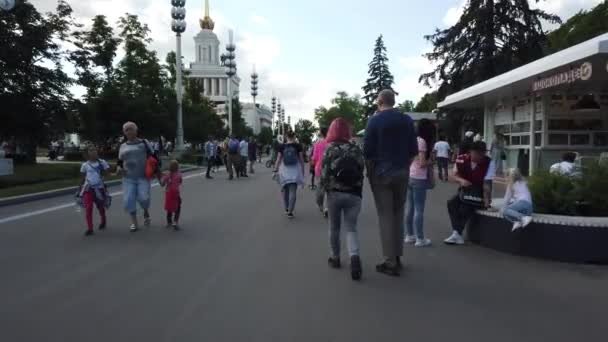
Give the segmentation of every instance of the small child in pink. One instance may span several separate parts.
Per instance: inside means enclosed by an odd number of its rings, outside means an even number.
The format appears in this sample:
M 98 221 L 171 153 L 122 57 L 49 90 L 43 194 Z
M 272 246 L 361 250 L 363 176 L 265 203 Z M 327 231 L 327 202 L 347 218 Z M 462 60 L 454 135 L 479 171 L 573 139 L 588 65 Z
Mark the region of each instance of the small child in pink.
M 169 173 L 164 174 L 161 180 L 161 185 L 165 187 L 165 209 L 167 213 L 167 228 L 172 228 L 175 230 L 180 230 L 178 225 L 181 209 L 181 202 L 180 189 L 182 182 L 182 175 L 179 171 L 179 165 L 178 161 L 174 160 L 170 162 Z

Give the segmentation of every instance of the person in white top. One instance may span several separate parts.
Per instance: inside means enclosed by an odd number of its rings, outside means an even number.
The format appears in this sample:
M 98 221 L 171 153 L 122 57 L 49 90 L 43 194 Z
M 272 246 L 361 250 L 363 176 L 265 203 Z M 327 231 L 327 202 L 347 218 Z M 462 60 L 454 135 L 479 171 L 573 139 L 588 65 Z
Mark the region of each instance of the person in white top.
M 243 177 L 248 178 L 247 171 L 248 151 L 248 147 L 249 143 L 247 142 L 246 138 L 243 138 L 239 145 L 240 163 L 240 176 Z
M 106 222 L 105 201 L 107 195 L 105 185 L 103 181 L 103 175 L 111 168 L 105 160 L 99 158 L 96 146 L 90 146 L 87 152 L 88 160 L 82 164 L 80 171 L 82 175 L 81 187 L 79 195 L 82 199 L 85 209 L 87 228 L 85 236 L 93 235 L 93 207 L 96 206 L 100 216 L 100 221 L 99 230 L 106 229 Z
M 576 153 L 572 152 L 566 152 L 562 157 L 562 162 L 554 164 L 550 167 L 550 172 L 553 174 L 557 174 L 571 177 L 576 175 L 576 163 L 575 165 L 576 157 Z
M 504 218 L 513 223 L 512 232 L 525 227 L 531 223 L 533 210 L 532 197 L 528 186 L 521 173 L 518 169 L 511 169 L 509 172 L 509 181 L 504 200 L 504 207 L 502 211 Z
M 438 170 L 438 176 L 441 181 L 448 182 L 448 170 L 450 151 L 450 146 L 446 140 L 444 136 L 440 136 L 438 141 L 435 144 L 433 150 L 435 154 L 437 162 Z

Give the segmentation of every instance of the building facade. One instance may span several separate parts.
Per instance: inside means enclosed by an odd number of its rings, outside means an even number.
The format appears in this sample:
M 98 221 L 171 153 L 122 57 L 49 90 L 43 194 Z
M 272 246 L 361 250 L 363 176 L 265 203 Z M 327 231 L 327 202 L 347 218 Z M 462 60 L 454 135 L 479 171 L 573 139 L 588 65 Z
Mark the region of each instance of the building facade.
M 263 105 L 250 103 L 243 103 L 242 107 L 243 117 L 247 125 L 252 128 L 255 134 L 259 134 L 264 127 L 268 127 L 272 128 L 273 119 L 273 115 L 271 109 Z
M 484 111 L 484 135 L 487 142 L 495 140 L 496 133 L 500 133 L 499 137 L 505 145 L 506 167 L 516 167 L 532 172 L 536 169 L 548 169 L 550 165 L 560 160 L 561 156 L 564 152 L 576 152 L 583 162 L 585 158 L 594 159 L 608 151 L 608 33 L 600 36 L 503 74 L 451 95 L 437 106 L 442 110 L 447 111 L 454 110 L 462 112 Z
M 205 14 L 204 18 L 200 20 L 201 31 L 194 37 L 195 45 L 195 61 L 190 64 L 186 71 L 187 78 L 195 79 L 203 85 L 203 95 L 216 105 L 216 109 L 219 115 L 225 114 L 228 100 L 228 84 L 229 80 L 224 67 L 221 62 L 220 55 L 220 42 L 217 36 L 213 31 L 215 25 L 209 14 L 209 2 L 206 0 L 205 5 Z M 233 98 L 238 98 L 240 81 L 237 75 L 232 78 L 231 90 Z

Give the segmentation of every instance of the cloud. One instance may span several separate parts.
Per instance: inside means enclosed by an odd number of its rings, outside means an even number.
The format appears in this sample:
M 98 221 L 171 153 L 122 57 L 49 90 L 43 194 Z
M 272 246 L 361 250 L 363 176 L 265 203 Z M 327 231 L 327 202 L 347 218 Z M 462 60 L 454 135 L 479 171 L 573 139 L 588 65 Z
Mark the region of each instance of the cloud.
M 251 15 L 250 20 L 254 23 L 261 26 L 269 26 L 270 24 L 270 23 L 265 17 L 258 15 L 254 13 L 254 14 Z
M 395 72 L 395 78 L 396 82 L 395 89 L 399 94 L 399 102 L 410 100 L 416 102 L 425 94 L 434 90 L 419 83 L 419 78 L 421 74 L 433 71 L 434 65 L 422 55 L 430 51 L 427 49 L 423 49 L 419 54 L 402 57 L 398 59 L 399 62 L 398 67 Z
M 458 21 L 464 12 L 464 9 L 468 1 L 467 0 L 463 0 L 458 6 L 452 7 L 449 8 L 444 16 L 443 21 L 443 23 L 445 27 L 449 27 L 455 25 Z

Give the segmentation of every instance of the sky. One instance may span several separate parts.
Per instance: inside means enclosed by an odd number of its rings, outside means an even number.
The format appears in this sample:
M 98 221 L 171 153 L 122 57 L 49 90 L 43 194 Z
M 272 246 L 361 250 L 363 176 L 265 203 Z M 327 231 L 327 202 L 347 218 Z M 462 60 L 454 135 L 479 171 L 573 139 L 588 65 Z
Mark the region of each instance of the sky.
M 281 100 L 293 122 L 300 118 L 312 119 L 315 107 L 328 106 L 338 90 L 361 95 L 376 38 L 383 34 L 388 53 L 390 69 L 395 78 L 395 90 L 400 94 L 397 101 L 411 100 L 415 102 L 430 89 L 418 83 L 419 74 L 432 70 L 432 65 L 421 55 L 432 48 L 423 37 L 438 28 L 447 28 L 458 20 L 466 0 L 385 0 L 381 2 L 369 0 L 308 0 L 304 1 L 250 0 L 210 0 L 211 16 L 216 24 L 214 31 L 220 38 L 222 52 L 228 39 L 228 30 L 233 29 L 235 33 L 238 74 L 241 80 L 241 102 L 250 102 L 250 75 L 254 64 L 260 76 L 258 103 L 268 104 L 273 94 Z M 171 0 L 68 0 L 78 21 L 89 26 L 93 16 L 104 13 L 112 23 L 126 12 L 138 15 L 151 29 L 152 47 L 157 53 L 162 62 L 167 53 L 175 49 L 175 36 L 170 27 Z M 198 21 L 203 15 L 204 0 L 186 0 L 187 29 L 183 36 L 182 50 L 187 64 L 194 60 L 194 36 L 201 30 Z M 537 5 L 561 17 L 564 21 L 582 9 L 590 9 L 604 0 L 545 0 Z M 30 0 L 39 10 L 48 11 L 56 6 L 57 0 Z

